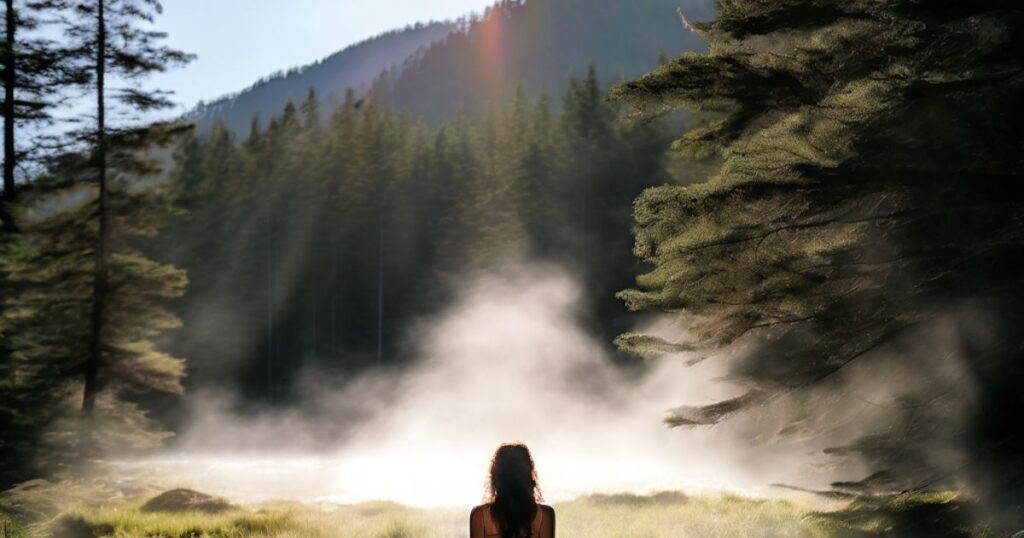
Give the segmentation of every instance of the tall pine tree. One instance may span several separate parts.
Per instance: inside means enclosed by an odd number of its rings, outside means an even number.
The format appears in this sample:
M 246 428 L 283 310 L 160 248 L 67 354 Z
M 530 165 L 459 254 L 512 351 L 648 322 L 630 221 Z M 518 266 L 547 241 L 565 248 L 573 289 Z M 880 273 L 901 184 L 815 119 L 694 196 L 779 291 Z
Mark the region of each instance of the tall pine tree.
M 134 237 L 156 234 L 161 218 L 167 216 L 168 201 L 158 189 L 142 186 L 142 179 L 158 171 L 155 161 L 143 157 L 150 144 L 165 142 L 175 129 L 161 125 L 136 127 L 127 122 L 130 114 L 146 113 L 172 105 L 164 92 L 144 90 L 137 82 L 151 74 L 188 61 L 190 56 L 159 44 L 166 34 L 146 28 L 162 10 L 159 0 L 97 0 L 74 2 L 76 18 L 66 32 L 75 41 L 83 63 L 91 69 L 90 85 L 95 101 L 95 126 L 80 133 L 90 155 L 88 166 L 95 174 L 95 192 L 89 224 L 95 227 L 95 239 L 90 248 L 93 278 L 89 300 L 91 304 L 88 352 L 83 368 L 84 385 L 81 409 L 88 416 L 96 408 L 99 392 L 107 386 L 113 391 L 135 388 L 178 391 L 183 368 L 180 361 L 154 349 L 152 339 L 159 333 L 178 324 L 176 317 L 161 305 L 161 300 L 181 295 L 185 281 L 182 271 L 146 259 L 132 242 Z

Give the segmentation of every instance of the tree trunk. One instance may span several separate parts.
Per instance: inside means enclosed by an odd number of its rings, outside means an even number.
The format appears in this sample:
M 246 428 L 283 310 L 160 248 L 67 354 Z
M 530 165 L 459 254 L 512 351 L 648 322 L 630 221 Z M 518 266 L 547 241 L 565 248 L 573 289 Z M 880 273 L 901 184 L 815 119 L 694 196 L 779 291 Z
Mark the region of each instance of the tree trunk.
M 98 182 L 97 215 L 98 219 L 98 231 L 95 255 L 94 282 L 89 354 L 85 369 L 85 383 L 82 407 L 83 414 L 91 414 L 94 408 L 98 385 L 98 375 L 103 358 L 105 305 L 108 291 L 107 245 L 109 237 L 107 217 L 107 155 L 105 124 L 105 69 L 107 36 L 106 32 L 104 0 L 98 0 L 96 76 L 97 106 L 97 138 L 96 151 Z
M 7 209 L 8 204 L 14 200 L 15 194 L 15 168 L 16 164 L 15 127 L 15 102 L 16 68 L 15 63 L 16 57 L 14 48 L 16 41 L 16 14 L 12 0 L 5 0 L 6 12 L 6 30 L 5 37 L 6 41 L 3 52 L 5 69 L 4 74 L 4 96 L 3 117 L 4 127 L 3 194 L 0 204 L 0 216 L 4 231 L 13 231 L 14 227 L 13 219 Z
M 379 230 L 378 237 L 378 283 L 377 312 L 378 316 L 377 323 L 377 363 L 382 365 L 384 352 L 384 320 L 385 322 L 384 302 L 385 292 L 384 287 L 385 283 L 384 278 L 384 227 L 382 210 L 378 210 L 378 214 L 379 218 L 378 223 Z
M 339 248 L 337 240 L 332 240 L 330 244 L 332 260 L 332 273 L 330 291 L 330 333 L 331 343 L 330 348 L 331 350 L 330 359 L 336 361 L 338 353 L 338 333 L 339 329 L 338 320 L 338 297 L 339 267 L 338 250 Z
M 15 95 L 16 73 L 15 59 L 16 17 L 13 0 L 5 0 L 6 12 L 6 27 L 4 52 L 4 63 L 6 67 L 4 74 L 4 92 L 5 98 L 3 110 L 4 122 L 4 144 L 3 193 L 5 202 L 13 199 L 15 190 L 14 175 L 16 161 L 15 148 Z
M 273 233 L 271 195 L 268 193 L 266 207 L 266 235 L 267 255 L 266 260 L 267 308 L 266 341 L 267 346 L 266 369 L 266 383 L 268 400 L 273 401 L 275 391 L 274 368 L 275 345 L 274 336 L 274 268 Z

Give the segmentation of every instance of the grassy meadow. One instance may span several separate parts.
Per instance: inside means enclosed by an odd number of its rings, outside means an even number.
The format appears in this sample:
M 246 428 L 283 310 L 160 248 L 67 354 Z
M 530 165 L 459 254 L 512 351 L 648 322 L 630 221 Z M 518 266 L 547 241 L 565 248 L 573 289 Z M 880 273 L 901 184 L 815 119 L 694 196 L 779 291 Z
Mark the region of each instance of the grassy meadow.
M 141 486 L 136 482 L 106 483 L 75 481 L 52 483 L 38 481 L 0 494 L 0 538 L 257 538 L 441 538 L 466 536 L 467 509 L 419 509 L 388 502 L 370 502 L 351 505 L 302 503 L 282 501 L 243 506 L 207 496 L 203 504 L 153 507 L 155 487 Z M 674 491 L 645 496 L 626 494 L 584 496 L 568 502 L 556 503 L 558 537 L 569 538 L 865 537 L 870 536 L 972 537 L 1009 536 L 981 525 L 964 523 L 965 505 L 953 494 L 903 496 L 883 503 L 838 503 L 824 504 L 782 499 L 752 499 L 729 494 L 692 496 Z
M 442 538 L 466 536 L 467 509 L 416 509 L 385 502 L 373 502 L 344 506 L 274 503 L 213 513 L 195 511 L 176 513 L 144 512 L 136 505 L 114 506 L 95 510 L 72 508 L 51 520 L 9 532 L 5 538 L 56 535 L 60 538 L 99 537 L 235 538 L 264 537 L 287 538 Z M 688 498 L 674 493 L 647 497 L 626 495 L 587 497 L 556 505 L 559 537 L 614 537 L 619 538 L 764 536 L 797 537 L 830 536 L 826 530 L 805 517 L 806 510 L 797 504 L 781 501 L 758 501 L 729 496 Z

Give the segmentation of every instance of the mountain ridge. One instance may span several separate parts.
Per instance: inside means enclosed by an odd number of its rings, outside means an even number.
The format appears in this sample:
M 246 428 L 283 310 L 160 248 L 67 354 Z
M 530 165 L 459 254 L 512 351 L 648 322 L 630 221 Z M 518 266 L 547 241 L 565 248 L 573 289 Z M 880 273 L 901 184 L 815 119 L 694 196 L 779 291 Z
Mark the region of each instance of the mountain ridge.
M 687 28 L 675 13 L 680 7 L 695 21 L 713 16 L 713 0 L 551 0 L 499 0 L 481 14 L 473 14 L 453 21 L 435 22 L 393 30 L 344 49 L 310 65 L 281 71 L 239 92 L 193 108 L 184 118 L 195 122 L 201 134 L 220 121 L 237 136 L 247 135 L 254 117 L 266 120 L 279 114 L 288 102 L 297 103 L 305 99 L 311 87 L 317 93 L 323 115 L 328 115 L 340 105 L 348 88 L 364 96 L 371 88 L 383 103 L 435 124 L 465 113 L 476 116 L 510 99 L 520 88 L 530 95 L 561 95 L 569 87 L 571 77 L 584 75 L 588 65 L 594 67 L 606 85 L 644 74 L 657 65 L 660 57 L 707 49 L 703 40 Z

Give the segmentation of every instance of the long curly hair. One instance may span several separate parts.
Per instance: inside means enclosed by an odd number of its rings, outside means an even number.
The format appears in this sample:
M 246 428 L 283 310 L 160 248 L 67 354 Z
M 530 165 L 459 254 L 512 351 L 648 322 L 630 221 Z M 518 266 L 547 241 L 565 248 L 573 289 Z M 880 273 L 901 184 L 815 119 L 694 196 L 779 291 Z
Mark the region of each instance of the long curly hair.
M 504 538 L 528 538 L 532 536 L 532 524 L 538 509 L 538 504 L 543 500 L 532 455 L 526 445 L 521 443 L 507 443 L 500 446 L 495 452 L 491 462 L 485 497 L 485 501 L 491 504 L 491 514 L 501 531 Z

